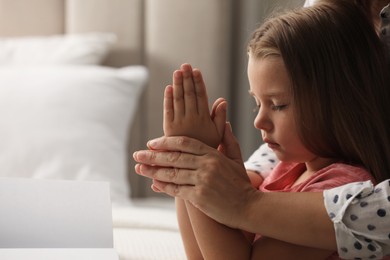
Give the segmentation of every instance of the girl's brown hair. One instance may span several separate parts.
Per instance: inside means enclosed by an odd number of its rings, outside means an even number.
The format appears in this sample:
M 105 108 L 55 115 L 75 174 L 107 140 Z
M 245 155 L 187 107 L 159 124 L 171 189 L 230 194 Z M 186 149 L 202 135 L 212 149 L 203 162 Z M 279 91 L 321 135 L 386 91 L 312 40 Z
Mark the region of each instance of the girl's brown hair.
M 292 11 L 267 20 L 254 34 L 248 45 L 249 56 L 260 59 L 270 56 L 280 56 L 283 60 L 292 82 L 293 99 L 299 135 L 305 146 L 316 155 L 327 158 L 333 158 L 351 164 L 362 165 L 372 173 L 378 182 L 390 177 L 390 126 L 390 103 L 389 68 L 384 48 L 371 23 L 361 6 L 344 0 L 327 0 L 310 7 Z

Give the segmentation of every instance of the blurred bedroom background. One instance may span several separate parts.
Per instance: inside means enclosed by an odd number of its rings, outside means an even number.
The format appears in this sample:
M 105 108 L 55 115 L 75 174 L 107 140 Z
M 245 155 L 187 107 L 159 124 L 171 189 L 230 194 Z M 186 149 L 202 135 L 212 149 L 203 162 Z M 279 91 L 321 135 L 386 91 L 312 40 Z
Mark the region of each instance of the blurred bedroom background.
M 180 64 L 187 62 L 202 70 L 208 88 L 210 103 L 218 97 L 224 97 L 229 101 L 228 119 L 232 124 L 234 132 L 240 142 L 243 155 L 246 159 L 259 145 L 261 140 L 259 132 L 253 127 L 254 114 L 252 112 L 255 103 L 247 93 L 249 87 L 246 74 L 246 44 L 251 32 L 272 12 L 303 5 L 303 0 L 248 0 L 244 1 L 224 0 L 199 0 L 195 1 L 171 0 L 46 0 L 0 0 L 0 29 L 3 66 L 16 61 L 22 64 L 40 65 L 40 62 L 31 61 L 33 52 L 37 57 L 54 49 L 48 45 L 48 50 L 36 43 L 35 48 L 27 37 L 41 37 L 42 43 L 45 37 L 80 35 L 87 33 L 112 33 L 111 39 L 105 38 L 99 50 L 100 56 L 89 62 L 116 68 L 132 65 L 141 65 L 146 67 L 148 75 L 147 82 L 141 91 L 143 95 L 136 102 L 135 118 L 131 120 L 131 132 L 129 155 L 136 149 L 142 148 L 147 140 L 162 135 L 162 100 L 164 87 L 171 82 L 171 74 Z M 150 195 L 149 186 L 143 179 L 137 176 L 130 176 L 133 196 L 140 197 Z M 71 46 L 61 55 L 73 57 Z M 128 166 L 131 175 L 132 169 L 132 161 Z M 23 52 L 23 46 L 27 46 L 27 51 Z
M 135 118 L 131 120 L 131 138 L 127 140 L 131 145 L 128 155 L 135 149 L 142 148 L 147 140 L 162 135 L 162 100 L 164 87 L 171 82 L 171 74 L 180 64 L 187 62 L 202 70 L 208 88 L 210 103 L 218 97 L 224 97 L 229 101 L 228 119 L 232 124 L 234 132 L 240 142 L 243 155 L 246 159 L 259 145 L 261 140 L 259 132 L 253 128 L 254 115 L 252 111 L 255 104 L 246 91 L 249 87 L 246 74 L 246 44 L 251 32 L 272 12 L 303 5 L 303 0 L 247 0 L 243 1 L 225 0 L 201 0 L 193 1 L 185 0 L 49 0 L 0 0 L 0 48 L 3 68 L 12 63 L 36 65 L 42 65 L 42 61 L 34 61 L 33 59 L 53 50 L 53 46 L 43 47 L 37 43 L 29 42 L 29 37 L 40 37 L 41 43 L 45 37 L 81 35 L 88 33 L 111 33 L 110 37 L 105 35 L 98 50 L 94 50 L 95 60 L 86 62 L 117 68 L 132 65 L 141 65 L 146 67 L 148 76 L 142 90 L 142 96 L 136 102 Z M 141 178 L 132 175 L 132 196 L 143 196 L 150 195 L 148 187 Z M 69 57 L 65 63 L 78 63 L 72 60 L 72 47 L 67 47 L 61 55 Z M 44 61 L 48 64 L 55 64 L 57 61 Z M 132 168 L 131 161 L 128 166 L 131 176 Z M 25 51 L 22 46 L 27 46 Z

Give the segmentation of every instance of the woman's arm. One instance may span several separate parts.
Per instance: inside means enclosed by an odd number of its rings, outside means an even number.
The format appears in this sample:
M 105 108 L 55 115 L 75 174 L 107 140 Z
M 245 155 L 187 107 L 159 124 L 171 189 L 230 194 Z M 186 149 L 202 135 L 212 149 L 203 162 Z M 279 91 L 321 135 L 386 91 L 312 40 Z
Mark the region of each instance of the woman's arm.
M 225 155 L 194 139 L 183 137 L 164 137 L 153 140 L 147 144 L 155 150 L 138 151 L 134 155 L 134 159 L 139 163 L 136 167 L 136 172 L 146 177 L 155 179 L 155 184 L 159 190 L 169 195 L 190 201 L 194 206 L 213 219 L 234 229 L 241 229 L 253 233 L 257 233 L 289 243 L 337 251 L 333 226 L 324 208 L 322 193 L 262 193 L 252 187 L 245 172 L 239 152 L 239 147 L 228 127 L 226 127 L 224 138 L 228 139 L 224 145 L 224 150 L 228 151 Z M 158 152 L 163 150 L 172 152 Z
M 256 193 L 257 199 L 251 200 L 253 202 L 248 205 L 247 212 L 248 221 L 242 222 L 239 228 L 252 231 L 263 235 L 272 238 L 299 245 L 330 250 L 337 250 L 334 228 L 325 208 L 323 201 L 323 196 L 321 192 L 305 192 L 297 193 L 269 192 L 265 193 L 260 192 Z

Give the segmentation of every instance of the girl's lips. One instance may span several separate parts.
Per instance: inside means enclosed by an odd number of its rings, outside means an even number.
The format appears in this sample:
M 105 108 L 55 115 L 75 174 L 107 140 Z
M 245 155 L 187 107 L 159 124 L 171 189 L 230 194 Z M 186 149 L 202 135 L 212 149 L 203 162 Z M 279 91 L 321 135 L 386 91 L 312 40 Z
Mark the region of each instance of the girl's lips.
M 267 143 L 268 147 L 272 149 L 275 149 L 279 147 L 279 145 L 277 143 L 273 142 L 266 138 L 265 137 L 264 142 Z
M 276 149 L 280 146 L 278 144 L 274 143 L 267 143 L 268 147 L 271 149 Z

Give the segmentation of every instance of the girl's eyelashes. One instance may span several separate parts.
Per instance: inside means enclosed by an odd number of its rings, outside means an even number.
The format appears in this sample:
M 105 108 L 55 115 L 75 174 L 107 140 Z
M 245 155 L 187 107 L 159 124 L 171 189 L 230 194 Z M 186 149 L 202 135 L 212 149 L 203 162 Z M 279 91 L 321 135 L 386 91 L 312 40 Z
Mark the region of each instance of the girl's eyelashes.
M 280 111 L 285 109 L 285 107 L 286 109 L 288 105 L 272 105 L 272 110 L 276 111 Z
M 276 111 L 281 111 L 287 108 L 289 106 L 286 104 L 284 105 L 271 105 L 271 110 Z M 260 109 L 261 105 L 256 105 L 256 107 L 254 107 L 252 111 L 255 113 L 258 113 Z
M 282 102 L 284 103 L 277 101 L 279 102 L 271 101 L 272 100 L 268 101 L 269 105 L 269 108 L 273 111 L 281 111 L 287 108 L 288 106 L 289 105 L 285 103 L 287 102 Z M 258 113 L 261 107 L 261 103 L 260 102 L 253 93 L 249 90 L 249 94 L 253 97 L 256 105 L 253 109 L 253 113 Z M 277 105 L 274 103 L 282 103 L 282 105 Z

